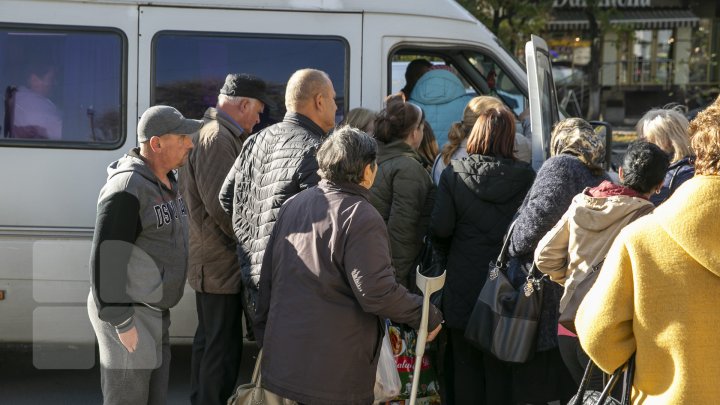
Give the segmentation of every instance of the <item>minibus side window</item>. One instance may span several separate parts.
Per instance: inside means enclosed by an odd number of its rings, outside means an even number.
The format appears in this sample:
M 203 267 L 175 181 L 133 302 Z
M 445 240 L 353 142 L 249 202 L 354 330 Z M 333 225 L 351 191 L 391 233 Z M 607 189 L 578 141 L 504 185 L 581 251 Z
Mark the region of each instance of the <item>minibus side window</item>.
M 0 113 L 0 147 L 13 146 L 54 148 L 115 149 L 123 145 L 125 132 L 123 102 L 124 36 L 113 30 L 97 31 L 0 26 L 0 90 L 4 101 Z
M 489 94 L 497 97 L 503 100 L 508 107 L 509 106 L 518 117 L 525 110 L 527 103 L 527 98 L 518 88 L 501 66 L 496 63 L 493 59 L 486 55 L 478 52 L 464 52 L 465 57 L 482 77 L 489 90 Z
M 268 85 L 268 93 L 277 108 L 266 108 L 261 117 L 261 123 L 253 128 L 255 132 L 282 119 L 285 113 L 284 95 L 287 81 L 295 70 L 312 67 L 326 72 L 330 77 L 337 95 L 336 102 L 337 106 L 336 121 L 342 120 L 346 108 L 348 73 L 349 46 L 344 39 L 336 37 L 295 36 L 289 37 L 272 36 L 268 37 L 258 36 L 177 32 L 160 32 L 153 38 L 153 75 L 151 87 L 151 104 L 167 104 L 177 107 L 186 117 L 201 118 L 208 107 L 216 106 L 218 93 L 228 73 L 248 73 L 261 77 Z
M 412 53 L 394 54 L 391 61 L 391 75 L 390 79 L 391 87 L 391 94 L 396 94 L 405 86 L 406 82 L 405 75 L 408 65 L 414 60 L 422 59 L 431 63 L 434 69 L 444 69 L 453 72 L 461 81 L 467 93 L 475 95 L 475 91 L 472 85 L 468 83 L 462 75 L 458 73 L 454 66 L 446 59 L 440 56 L 433 54 Z

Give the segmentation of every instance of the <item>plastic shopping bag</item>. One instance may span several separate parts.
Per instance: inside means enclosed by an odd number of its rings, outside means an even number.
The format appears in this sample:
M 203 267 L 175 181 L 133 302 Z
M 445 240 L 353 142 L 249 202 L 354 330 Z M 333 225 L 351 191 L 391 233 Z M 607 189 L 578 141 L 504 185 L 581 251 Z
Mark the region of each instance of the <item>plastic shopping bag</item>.
M 404 325 L 391 324 L 387 327 L 389 334 L 391 347 L 395 358 L 395 363 L 401 382 L 400 394 L 387 403 L 389 405 L 404 405 L 409 403 L 410 393 L 415 365 L 415 348 L 417 336 L 417 332 L 408 326 Z M 418 388 L 417 405 L 440 405 L 441 401 L 439 391 L 439 383 L 434 363 L 432 364 L 430 355 L 426 352 L 423 357 L 421 366 L 420 383 Z
M 391 345 L 388 331 L 386 324 L 385 333 L 381 348 L 376 375 L 376 379 L 374 391 L 375 402 L 378 403 L 388 401 L 396 397 L 400 394 L 401 383 Z

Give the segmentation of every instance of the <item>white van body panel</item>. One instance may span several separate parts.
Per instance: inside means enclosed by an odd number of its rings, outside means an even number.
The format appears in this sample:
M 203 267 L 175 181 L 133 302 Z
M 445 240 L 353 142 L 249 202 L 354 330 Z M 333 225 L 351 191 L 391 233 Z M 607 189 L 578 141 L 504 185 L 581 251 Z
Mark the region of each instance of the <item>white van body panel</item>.
M 128 133 L 122 146 L 115 150 L 82 150 L 0 146 L 0 191 L 0 289 L 6 292 L 5 300 L 0 301 L 0 342 L 86 341 L 93 337 L 89 322 L 64 322 L 68 319 L 48 318 L 42 315 L 48 308 L 63 308 L 71 319 L 87 319 L 87 311 L 81 304 L 86 300 L 89 289 L 89 252 L 95 218 L 97 195 L 107 176 L 105 168 L 124 151 L 136 144 L 134 133 Z M 112 27 L 128 39 L 126 53 L 127 66 L 137 67 L 138 7 L 130 4 L 91 4 L 75 2 L 10 1 L 0 2 L 0 22 L 17 24 Z M 135 128 L 137 121 L 137 106 L 132 100 L 137 100 L 137 68 L 127 68 L 124 87 L 128 102 L 125 108 L 126 128 Z M 45 319 L 53 324 L 52 334 L 34 335 L 33 319 Z
M 343 38 L 349 45 L 350 55 L 348 100 L 351 106 L 361 105 L 361 87 L 362 13 L 337 13 L 328 18 L 327 14 L 312 12 L 304 12 L 248 10 L 206 10 L 158 7 L 140 7 L 140 66 L 151 66 L 152 42 L 154 35 L 161 31 L 190 31 L 220 33 L 233 33 L 237 32 L 267 34 L 269 28 L 273 34 L 302 35 L 331 35 Z M 141 69 L 139 76 L 139 86 L 150 89 L 150 69 Z M 149 107 L 149 91 L 139 95 L 139 112 Z
M 370 12 L 384 14 L 410 15 L 429 16 L 455 20 L 476 21 L 469 12 L 454 1 L 438 0 L 312 0 L 217 0 L 207 1 L 185 0 L 162 0 L 144 1 L 122 0 L 89 0 L 92 3 L 124 4 L 172 7 L 189 7 L 199 9 L 228 9 L 291 11 L 312 11 L 333 13 L 352 12 Z M 71 0 L 77 2 L 88 2 L 88 0 Z
M 89 254 L 95 219 L 98 192 L 106 180 L 106 166 L 136 145 L 135 130 L 140 113 L 151 105 L 153 77 L 153 40 L 159 32 L 182 32 L 337 37 L 347 44 L 345 103 L 346 110 L 361 106 L 379 111 L 389 91 L 390 58 L 395 50 L 407 47 L 442 50 L 456 48 L 478 50 L 492 57 L 526 96 L 527 80 L 524 70 L 498 43 L 493 34 L 453 0 L 267 0 L 263 1 L 233 0 L 194 1 L 190 0 L 131 1 L 127 0 L 5 0 L 0 3 L 0 26 L 95 28 L 111 28 L 125 37 L 122 92 L 124 100 L 121 113 L 125 129 L 123 142 L 114 149 L 48 148 L 0 143 L 0 282 L 0 291 L 6 294 L 0 302 L 0 342 L 85 342 L 94 339 L 85 307 L 89 286 Z M 175 340 L 192 338 L 197 323 L 193 289 L 186 285 L 184 298 L 172 312 L 171 334 Z M 58 311 L 67 315 L 58 320 Z

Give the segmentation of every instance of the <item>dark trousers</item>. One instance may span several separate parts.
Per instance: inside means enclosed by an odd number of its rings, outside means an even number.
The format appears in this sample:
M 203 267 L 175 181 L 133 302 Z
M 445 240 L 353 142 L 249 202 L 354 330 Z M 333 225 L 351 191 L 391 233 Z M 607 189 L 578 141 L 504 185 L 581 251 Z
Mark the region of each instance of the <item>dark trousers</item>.
M 192 347 L 191 374 L 191 393 L 190 397 L 192 405 L 224 405 L 232 394 L 235 387 L 239 371 L 243 343 L 242 330 L 242 307 L 240 294 L 213 294 L 196 292 L 196 304 L 198 316 L 198 325 Z
M 514 403 L 527 404 L 546 404 L 553 401 L 558 401 L 562 404 L 566 404 L 576 392 L 578 388 L 563 361 L 558 347 L 550 350 L 534 353 L 533 357 L 525 363 L 512 365 L 513 380 L 512 385 Z
M 448 328 L 448 333 L 450 337 L 449 354 L 446 366 L 452 367 L 451 378 L 445 380 L 448 386 L 447 404 L 461 405 L 466 404 L 477 404 L 500 405 L 510 404 L 512 400 L 512 370 L 509 364 L 501 361 L 488 354 L 484 353 L 468 342 L 464 337 L 464 330 Z
M 577 385 L 581 383 L 584 373 L 590 359 L 588 355 L 583 350 L 577 337 L 565 336 L 559 336 L 559 348 L 562 359 Z M 604 373 L 595 366 L 591 375 L 587 389 L 591 390 L 602 391 L 604 387 Z M 614 397 L 616 393 L 621 394 L 617 389 L 612 392 Z M 622 382 L 615 387 L 622 386 Z

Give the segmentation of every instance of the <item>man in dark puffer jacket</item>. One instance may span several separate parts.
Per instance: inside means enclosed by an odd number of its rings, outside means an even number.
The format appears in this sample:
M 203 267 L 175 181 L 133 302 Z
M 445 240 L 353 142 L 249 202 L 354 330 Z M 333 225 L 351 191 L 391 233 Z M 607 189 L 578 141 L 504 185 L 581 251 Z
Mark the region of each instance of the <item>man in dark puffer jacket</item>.
M 281 205 L 289 198 L 303 190 L 316 185 L 319 181 L 316 152 L 323 138 L 335 126 L 335 93 L 331 80 L 325 72 L 312 69 L 302 69 L 294 73 L 288 81 L 285 98 L 287 112 L 283 121 L 267 128 L 248 138 L 222 186 L 219 197 L 222 207 L 232 218 L 234 232 L 239 242 L 238 251 L 242 275 L 244 306 L 249 316 L 254 318 L 262 258 Z

